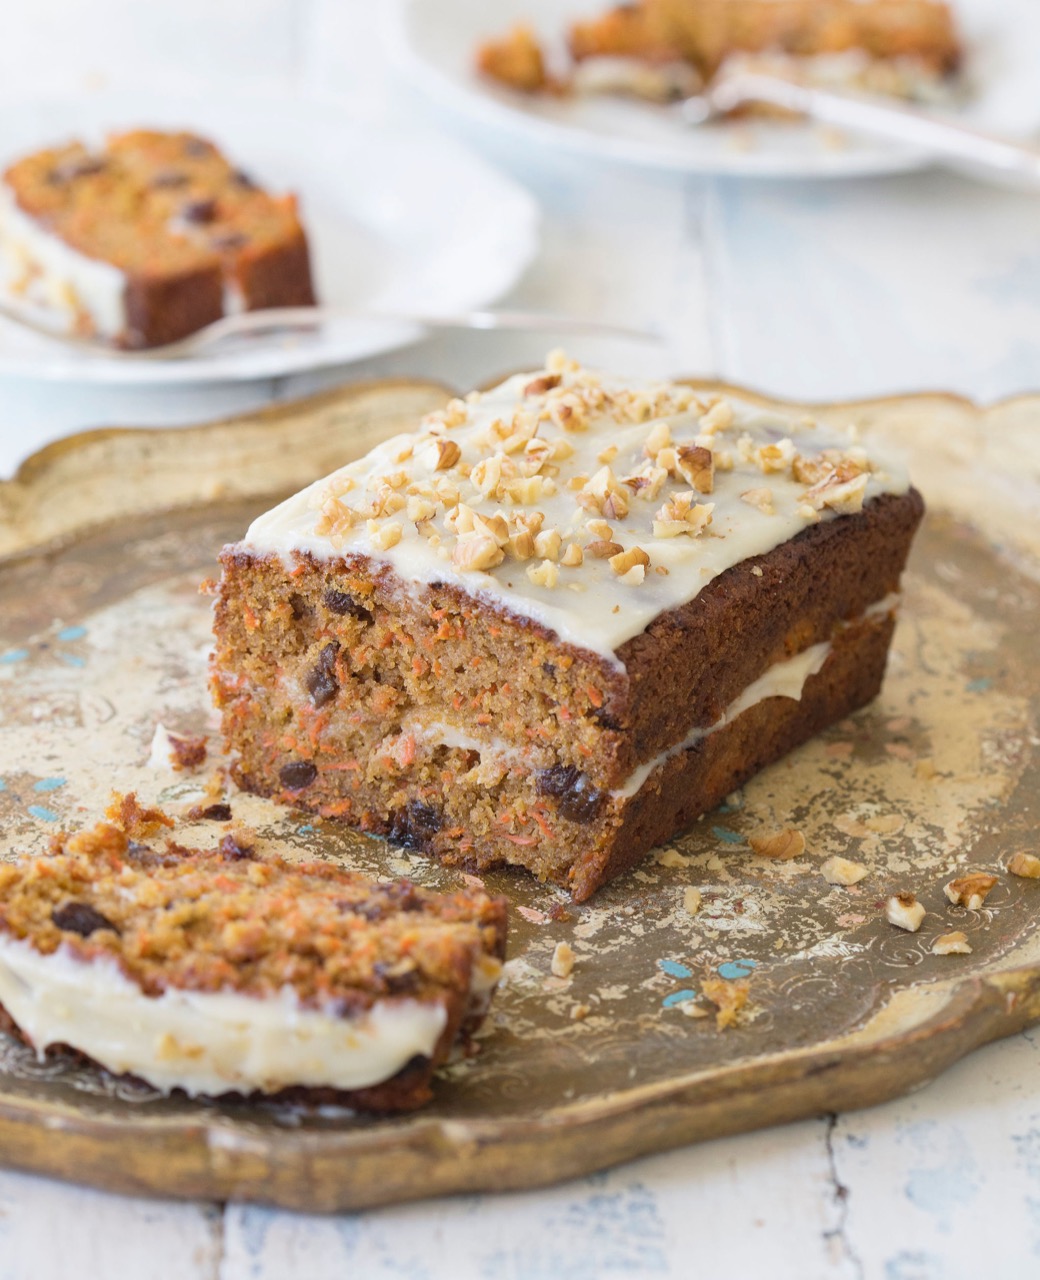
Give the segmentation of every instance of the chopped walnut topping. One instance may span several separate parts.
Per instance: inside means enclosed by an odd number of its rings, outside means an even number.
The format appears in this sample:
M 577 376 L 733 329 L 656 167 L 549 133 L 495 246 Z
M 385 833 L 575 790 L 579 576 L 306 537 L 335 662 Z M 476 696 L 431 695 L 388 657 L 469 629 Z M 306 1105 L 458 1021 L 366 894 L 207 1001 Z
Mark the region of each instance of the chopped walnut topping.
M 495 538 L 488 533 L 472 531 L 460 534 L 451 555 L 452 564 L 461 571 L 472 571 L 487 570 L 501 564 L 506 556 Z
M 535 554 L 546 560 L 557 561 L 562 543 L 561 535 L 557 529 L 553 528 L 539 532 L 535 538 Z
M 422 425 L 428 429 L 440 428 L 449 430 L 464 424 L 468 417 L 468 407 L 465 402 L 456 398 L 450 401 L 445 408 L 427 415 L 422 421 Z
M 655 501 L 668 477 L 668 471 L 662 467 L 648 465 L 632 475 L 622 479 L 622 483 L 627 487 L 632 489 L 636 497 L 646 501 Z
M 543 395 L 559 386 L 562 379 L 560 373 L 554 373 L 535 378 L 523 388 L 523 396 L 528 397 Z
M 524 561 L 532 558 L 535 554 L 535 538 L 527 529 L 523 529 L 510 536 L 508 545 L 511 553 L 517 560 Z
M 680 446 L 678 450 L 677 469 L 687 482 L 703 495 L 713 493 L 714 483 L 714 461 L 712 452 L 708 449 L 700 446 Z
M 654 459 L 662 449 L 672 444 L 670 425 L 666 422 L 657 422 L 648 433 L 644 445 L 644 454 L 650 459 Z
M 603 467 L 588 480 L 578 495 L 578 504 L 587 510 L 594 511 L 608 519 L 622 520 L 628 513 L 628 502 L 621 490 L 611 468 L 607 465 Z
M 772 489 L 764 487 L 757 487 L 745 491 L 740 494 L 741 500 L 765 514 L 770 515 L 775 514 Z
M 431 519 L 437 514 L 437 504 L 423 497 L 413 495 L 408 498 L 406 506 L 406 515 L 409 520 L 415 523 L 420 523 Z
M 924 906 L 918 901 L 913 893 L 905 892 L 890 897 L 886 903 L 886 918 L 890 924 L 909 932 L 917 932 L 926 914 Z
M 1024 878 L 1040 879 L 1040 857 L 1027 852 L 1021 851 L 1013 855 L 1008 863 L 1008 871 L 1013 875 Z
M 753 457 L 760 470 L 767 474 L 785 472 L 791 464 L 795 455 L 793 442 L 787 437 L 778 442 L 764 444 L 753 451 Z
M 610 558 L 622 552 L 624 548 L 616 542 L 603 540 L 598 540 L 587 544 L 584 550 L 585 555 L 595 559 Z
M 610 558 L 609 562 L 612 569 L 617 575 L 624 575 L 636 565 L 644 568 L 650 564 L 650 556 L 637 545 L 625 551 L 617 553 Z
M 760 836 L 749 837 L 749 843 L 753 851 L 759 856 L 777 860 L 789 860 L 799 857 L 805 852 L 806 844 L 804 836 L 798 829 L 787 829 Z
M 952 904 L 965 906 L 968 910 L 980 910 L 986 898 L 997 882 L 997 876 L 986 873 L 974 873 L 954 879 L 944 886 L 944 894 Z
M 389 550 L 400 542 L 403 532 L 401 524 L 395 521 L 380 522 L 375 520 L 369 520 L 367 526 L 372 546 L 380 550 Z
M 600 519 L 592 519 L 587 522 L 586 527 L 589 533 L 593 535 L 596 539 L 607 541 L 613 540 L 614 534 L 613 528 L 607 521 Z
M 667 538 L 683 535 L 697 536 L 711 524 L 715 504 L 695 504 L 693 491 L 677 493 L 657 511 L 653 524 L 654 537 Z
M 632 586 L 641 585 L 645 579 L 646 569 L 644 565 L 636 563 L 624 573 L 619 575 L 618 582 L 627 586 Z
M 454 440 L 437 439 L 437 459 L 434 469 L 440 471 L 451 469 L 458 463 L 461 457 L 461 448 Z
M 868 868 L 863 864 L 837 856 L 832 856 L 821 865 L 821 872 L 828 884 L 848 887 L 856 884 L 869 874 Z
M 546 481 L 541 475 L 536 475 L 512 480 L 502 486 L 502 495 L 512 503 L 528 505 L 539 501 L 546 495 Z
M 315 532 L 320 536 L 338 535 L 345 534 L 358 521 L 358 514 L 334 497 L 328 499 L 322 504 L 320 516 L 315 526 Z
M 619 451 L 617 444 L 611 444 L 602 450 L 597 456 L 597 460 L 603 464 L 609 464 L 615 459 Z
M 719 1031 L 737 1025 L 739 1019 L 738 1015 L 748 1002 L 749 985 L 746 980 L 733 981 L 720 978 L 707 978 L 700 984 L 703 997 L 716 1007 L 716 1025 Z
M 573 971 L 576 959 L 575 953 L 570 945 L 564 941 L 556 943 L 552 956 L 550 966 L 552 975 L 560 979 L 566 979 L 570 977 Z
M 580 545 L 576 543 L 569 543 L 561 559 L 560 563 L 568 567 L 575 567 L 580 566 L 583 562 L 584 556 L 583 551 Z
M 931 949 L 932 953 L 938 955 L 963 954 L 971 954 L 973 950 L 965 934 L 961 931 L 955 931 L 936 938 Z
M 725 431 L 733 424 L 735 415 L 732 405 L 729 401 L 718 399 L 701 418 L 700 423 L 701 430 L 710 433 Z
M 824 505 L 840 514 L 852 514 L 861 512 L 869 476 L 864 474 L 824 491 L 823 501 Z
M 555 588 L 559 580 L 559 567 L 552 561 L 547 559 L 542 561 L 540 565 L 529 567 L 526 572 L 529 579 L 534 585 L 550 588 Z

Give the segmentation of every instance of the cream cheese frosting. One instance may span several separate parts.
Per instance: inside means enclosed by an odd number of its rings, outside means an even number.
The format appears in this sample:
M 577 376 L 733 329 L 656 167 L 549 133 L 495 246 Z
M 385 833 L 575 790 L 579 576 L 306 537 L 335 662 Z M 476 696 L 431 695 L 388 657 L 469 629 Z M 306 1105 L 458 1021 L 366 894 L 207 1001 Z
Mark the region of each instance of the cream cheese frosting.
M 431 1056 L 447 1022 L 442 1004 L 409 1000 L 381 1001 L 360 1017 L 345 1018 L 335 1012 L 303 1007 L 290 987 L 265 1000 L 232 992 L 197 992 L 170 988 L 157 997 L 146 996 L 109 958 L 85 962 L 63 947 L 45 956 L 25 941 L 0 937 L 0 1002 L 40 1054 L 51 1045 L 64 1044 L 78 1050 L 115 1073 L 130 1073 L 166 1092 L 178 1087 L 193 1095 L 259 1091 L 271 1093 L 290 1086 L 330 1087 L 346 1091 L 368 1087 L 390 1079 L 415 1055 Z M 475 977 L 474 1000 L 485 1003 L 498 975 L 499 963 L 489 958 Z
M 729 396 L 700 394 L 681 384 L 623 381 L 585 370 L 557 353 L 543 370 L 511 377 L 491 392 L 473 394 L 426 418 L 415 433 L 395 437 L 264 514 L 251 525 L 241 546 L 248 552 L 279 555 L 289 567 L 298 553 L 321 558 L 356 555 L 389 565 L 406 584 L 456 583 L 468 592 L 552 629 L 561 640 L 616 661 L 616 650 L 661 614 L 693 599 L 710 580 L 749 557 L 762 556 L 816 522 L 859 512 L 873 497 L 906 493 L 910 483 L 902 465 L 844 431 Z
M 105 338 L 118 338 L 127 328 L 125 293 L 127 280 L 125 274 L 114 266 L 80 252 L 49 231 L 20 208 L 10 187 L 0 182 L 0 288 L 16 302 L 54 316 L 72 330 L 81 318 L 87 318 L 94 333 Z

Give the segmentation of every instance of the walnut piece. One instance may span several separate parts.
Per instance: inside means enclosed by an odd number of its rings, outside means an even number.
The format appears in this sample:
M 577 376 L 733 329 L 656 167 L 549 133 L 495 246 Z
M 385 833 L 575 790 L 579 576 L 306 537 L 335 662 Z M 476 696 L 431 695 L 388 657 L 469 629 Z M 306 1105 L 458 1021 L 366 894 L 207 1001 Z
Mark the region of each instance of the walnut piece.
M 709 449 L 699 446 L 679 446 L 677 468 L 686 481 L 702 494 L 709 494 L 713 492 L 714 484 L 714 461 L 712 453 Z
M 481 532 L 473 531 L 460 535 L 452 552 L 451 559 L 454 566 L 463 571 L 487 570 L 501 564 L 505 557 L 504 552 L 493 535 Z
M 980 910 L 986 898 L 997 882 L 997 876 L 986 873 L 974 873 L 954 879 L 944 886 L 945 895 L 952 904 L 965 906 L 968 910 Z
M 1022 851 L 1013 855 L 1008 864 L 1008 871 L 1013 875 L 1024 878 L 1040 879 L 1040 857 L 1027 852 Z
M 550 966 L 552 975 L 560 979 L 566 979 L 570 977 L 574 968 L 576 957 L 574 951 L 567 942 L 562 941 L 557 943 L 554 949 Z
M 805 852 L 806 844 L 804 836 L 799 830 L 789 828 L 764 835 L 749 837 L 749 843 L 752 849 L 757 855 L 779 861 L 797 858 Z
M 890 897 L 886 903 L 886 918 L 890 924 L 909 932 L 917 932 L 926 914 L 924 906 L 918 901 L 913 893 L 905 892 Z
M 719 1030 L 724 1030 L 738 1023 L 738 1015 L 748 1002 L 749 985 L 746 980 L 732 981 L 719 978 L 708 978 L 701 983 L 701 994 L 717 1008 L 716 1025 Z
M 961 931 L 955 931 L 936 938 L 931 949 L 932 953 L 938 955 L 961 954 L 971 954 L 972 948 L 965 934 Z
M 854 885 L 867 876 L 870 872 L 865 865 L 839 856 L 832 856 L 821 865 L 821 872 L 826 880 L 830 885 L 850 886 Z
M 436 443 L 438 455 L 434 470 L 438 471 L 447 470 L 455 466 L 461 458 L 461 448 L 454 440 L 444 439 L 438 439 Z
M 609 563 L 613 571 L 620 576 L 627 574 L 633 567 L 640 566 L 644 568 L 650 564 L 650 556 L 637 545 L 627 550 L 616 554 L 610 557 Z

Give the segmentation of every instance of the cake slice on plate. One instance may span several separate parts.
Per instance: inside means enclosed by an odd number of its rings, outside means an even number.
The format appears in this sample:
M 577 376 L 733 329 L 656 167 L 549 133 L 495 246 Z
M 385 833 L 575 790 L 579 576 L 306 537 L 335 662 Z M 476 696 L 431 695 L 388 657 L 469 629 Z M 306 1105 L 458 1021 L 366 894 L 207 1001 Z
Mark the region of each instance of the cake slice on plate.
M 287 1095 L 381 1111 L 409 1109 L 429 1098 L 431 1075 L 456 1042 L 474 1032 L 488 1008 L 505 954 L 505 905 L 475 889 L 441 896 L 403 881 L 377 883 L 327 863 L 295 864 L 278 858 L 257 858 L 232 838 L 209 852 L 135 844 L 118 825 L 102 824 L 92 831 L 58 840 L 51 855 L 0 866 L 0 1022 L 42 1053 L 56 1046 L 70 1048 L 115 1073 L 128 1073 L 166 1092 L 178 1089 L 193 1095 Z
M 502 38 L 488 40 L 477 49 L 476 66 L 483 75 L 523 92 L 624 92 L 653 99 L 684 96 L 697 91 L 719 74 L 740 67 L 797 75 L 819 83 L 862 88 L 901 97 L 933 97 L 961 64 L 962 48 L 953 11 L 943 0 L 636 0 L 574 21 L 566 37 L 572 66 L 564 74 L 552 74 L 549 58 L 530 27 L 519 25 Z
M 212 682 L 239 786 L 392 838 L 460 866 L 517 864 L 571 889 L 579 901 L 710 809 L 756 771 L 873 698 L 880 687 L 894 623 L 901 572 L 924 506 L 901 467 L 838 430 L 726 396 L 703 396 L 682 385 L 629 382 L 592 373 L 558 356 L 545 368 L 451 405 L 260 517 L 224 554 Z
M 294 196 L 272 196 L 226 158 L 212 143 L 191 133 L 139 130 L 112 137 L 97 151 L 77 142 L 35 152 L 8 167 L 0 183 L 0 291 L 55 327 L 129 348 L 145 348 L 175 341 L 229 313 L 263 308 L 314 303 L 308 246 Z

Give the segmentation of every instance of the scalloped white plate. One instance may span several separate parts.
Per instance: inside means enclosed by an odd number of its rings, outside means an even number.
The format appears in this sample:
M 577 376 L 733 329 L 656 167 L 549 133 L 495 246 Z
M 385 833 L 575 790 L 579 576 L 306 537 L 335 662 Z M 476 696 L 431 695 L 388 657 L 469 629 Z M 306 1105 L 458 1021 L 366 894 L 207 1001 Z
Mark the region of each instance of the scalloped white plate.
M 682 123 L 673 109 L 606 97 L 563 100 L 523 96 L 483 81 L 473 70 L 473 52 L 481 39 L 506 32 L 515 21 L 530 22 L 547 41 L 558 43 L 570 19 L 606 10 L 611 0 L 500 0 L 492 6 L 484 0 L 390 0 L 387 29 L 391 47 L 407 79 L 458 120 L 466 120 L 507 143 L 511 138 L 573 154 L 670 171 L 794 179 L 869 175 L 918 169 L 930 163 L 927 152 L 850 136 L 838 147 L 832 134 L 811 125 L 763 121 L 692 128 Z M 1040 132 L 1040 5 L 1036 0 L 954 0 L 968 50 L 966 75 L 973 91 L 958 117 L 976 127 L 1021 137 Z
M 509 289 L 539 249 L 539 211 L 527 192 L 452 140 L 425 130 L 396 131 L 351 116 L 336 106 L 314 101 L 238 98 L 177 99 L 136 90 L 74 98 L 16 102 L 0 113 L 0 170 L 18 156 L 68 137 L 101 138 L 107 130 L 145 126 L 190 128 L 214 139 L 235 160 L 273 190 L 298 191 L 311 243 L 319 298 L 328 304 L 402 312 L 456 312 L 486 305 Z M 129 361 L 82 353 L 0 318 L 0 374 L 61 381 L 140 385 L 259 379 L 353 361 L 415 341 L 423 332 L 416 325 L 337 321 L 313 336 L 257 338 L 182 361 Z

